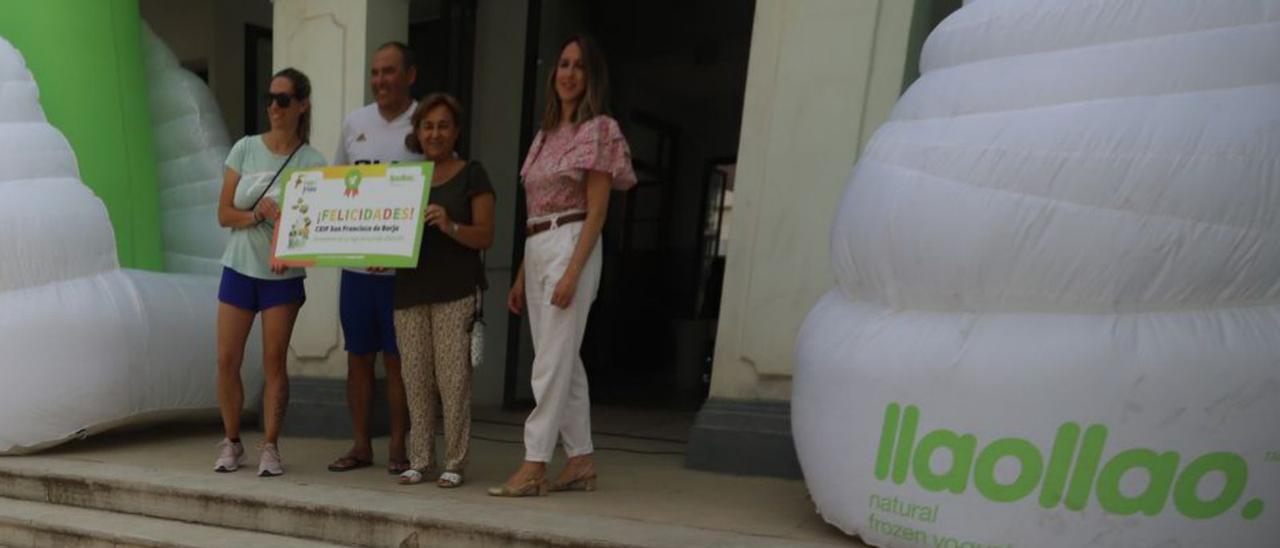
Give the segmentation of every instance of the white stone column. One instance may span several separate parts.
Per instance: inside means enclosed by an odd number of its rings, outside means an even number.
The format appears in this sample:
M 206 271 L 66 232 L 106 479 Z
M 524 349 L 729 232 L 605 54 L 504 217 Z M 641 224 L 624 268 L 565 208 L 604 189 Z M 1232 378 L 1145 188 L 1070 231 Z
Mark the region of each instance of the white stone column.
M 757 3 L 749 65 L 734 196 L 733 233 L 729 243 L 713 373 L 713 397 L 789 400 L 795 336 L 804 317 L 820 295 L 833 285 L 829 257 L 829 230 L 834 211 L 861 148 L 877 126 L 886 119 L 901 90 L 913 3 L 893 0 L 763 0 Z
M 484 311 L 487 322 L 485 360 L 473 377 L 473 402 L 478 405 L 497 405 L 502 402 L 505 371 L 508 314 L 505 303 L 512 274 L 512 252 L 519 160 L 524 151 L 520 150 L 520 122 L 523 111 L 524 61 L 528 6 L 527 0 L 508 0 L 501 3 L 486 1 L 477 3 L 472 104 L 464 106 L 469 112 L 472 159 L 483 163 L 497 193 L 494 243 L 486 255 L 486 273 L 491 288 L 485 293 Z
M 369 102 L 368 63 L 374 49 L 390 40 L 407 41 L 409 0 L 273 0 L 273 71 L 291 66 L 307 74 L 312 84 L 312 121 L 311 144 L 331 160 L 335 154 L 343 117 Z M 346 365 L 338 317 L 338 269 L 310 269 L 306 280 L 307 302 L 300 314 L 292 339 L 289 367 L 292 377 L 345 379 Z
M 796 332 L 817 298 L 834 284 L 829 261 L 830 226 L 837 203 L 863 145 L 888 115 L 901 92 L 914 2 L 899 0 L 759 0 L 756 5 L 733 201 L 732 221 L 712 376 L 711 397 L 695 425 L 687 463 L 694 468 L 726 469 L 718 465 L 735 461 L 743 466 L 729 471 L 744 473 L 771 473 L 782 465 L 776 462 L 749 463 L 741 454 L 765 460 L 793 459 L 786 402 L 790 399 Z M 767 438 L 741 445 L 741 440 L 758 434 Z

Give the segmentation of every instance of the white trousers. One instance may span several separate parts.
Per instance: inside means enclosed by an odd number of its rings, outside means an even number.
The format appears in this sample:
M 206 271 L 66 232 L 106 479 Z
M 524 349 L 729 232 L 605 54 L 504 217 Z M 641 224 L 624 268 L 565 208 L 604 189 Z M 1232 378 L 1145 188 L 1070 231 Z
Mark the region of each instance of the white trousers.
M 569 264 L 584 224 L 576 222 L 539 233 L 527 239 L 524 261 L 527 308 L 531 326 L 535 355 L 532 367 L 531 380 L 536 406 L 525 422 L 526 461 L 549 462 L 554 452 L 558 436 L 562 438 L 566 454 L 571 457 L 592 453 L 588 383 L 580 352 L 589 311 L 598 289 L 602 258 L 601 243 L 597 240 L 579 278 L 575 294 L 569 307 L 564 310 L 550 303 L 555 288 Z

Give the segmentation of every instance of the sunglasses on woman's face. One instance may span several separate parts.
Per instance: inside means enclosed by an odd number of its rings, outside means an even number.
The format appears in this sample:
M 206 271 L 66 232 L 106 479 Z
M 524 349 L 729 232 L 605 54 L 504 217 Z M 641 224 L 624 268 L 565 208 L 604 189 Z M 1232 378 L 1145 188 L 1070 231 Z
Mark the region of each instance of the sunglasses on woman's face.
M 269 106 L 273 102 L 281 108 L 288 108 L 294 98 L 294 94 L 284 93 L 267 93 L 266 98 Z

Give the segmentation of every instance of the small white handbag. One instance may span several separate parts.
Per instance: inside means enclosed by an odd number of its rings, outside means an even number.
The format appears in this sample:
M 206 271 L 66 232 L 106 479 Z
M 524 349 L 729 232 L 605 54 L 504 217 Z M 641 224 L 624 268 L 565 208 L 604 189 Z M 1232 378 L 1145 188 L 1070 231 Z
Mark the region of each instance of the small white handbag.
M 485 323 L 483 317 L 482 291 L 477 291 L 475 310 L 470 328 L 470 359 L 472 368 L 478 368 L 483 361 L 484 345 L 484 333 Z
M 482 286 L 477 285 L 474 306 L 473 319 L 470 326 L 470 361 L 473 368 L 477 368 L 483 363 L 484 345 L 484 335 L 485 325 L 483 311 L 483 296 L 484 292 Z M 481 272 L 484 272 L 485 258 L 485 253 L 481 251 Z

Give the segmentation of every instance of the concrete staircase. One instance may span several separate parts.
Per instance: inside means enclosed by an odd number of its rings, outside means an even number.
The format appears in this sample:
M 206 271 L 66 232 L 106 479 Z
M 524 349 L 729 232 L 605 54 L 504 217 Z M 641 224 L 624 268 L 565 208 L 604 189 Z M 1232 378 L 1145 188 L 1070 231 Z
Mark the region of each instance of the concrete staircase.
M 226 475 L 168 471 L 106 463 L 46 458 L 0 458 L 0 545 L 15 546 L 553 546 L 617 547 L 638 546 L 724 547 L 807 546 L 803 542 L 623 519 L 532 510 L 509 504 L 487 504 L 323 485 L 257 479 L 248 471 Z
M 90 509 L 4 498 L 0 498 L 0 539 L 5 546 L 110 547 L 230 547 L 266 546 L 284 548 L 313 548 L 338 546 L 329 543 L 146 517 L 124 513 Z

